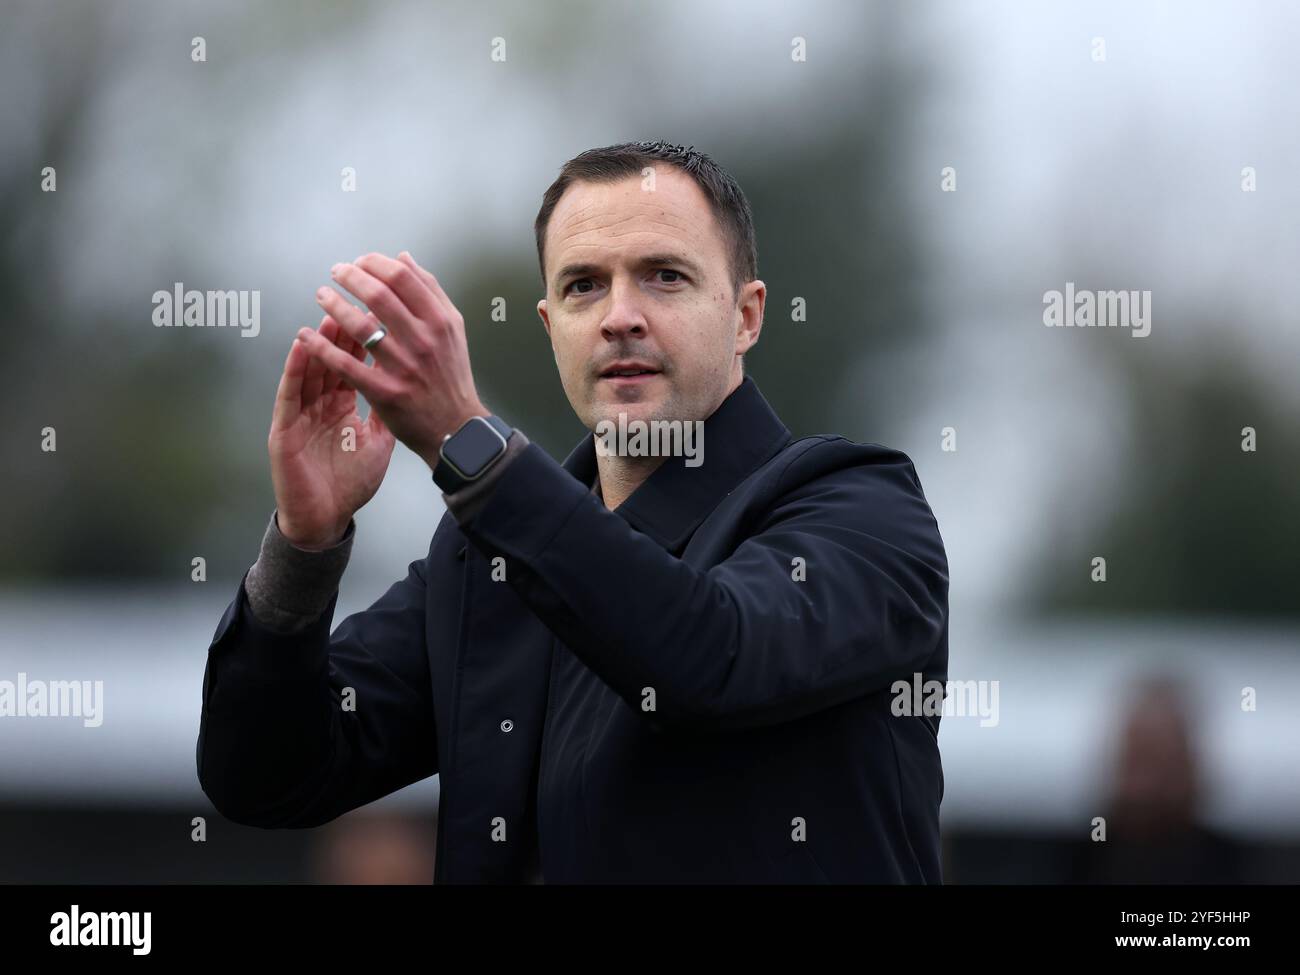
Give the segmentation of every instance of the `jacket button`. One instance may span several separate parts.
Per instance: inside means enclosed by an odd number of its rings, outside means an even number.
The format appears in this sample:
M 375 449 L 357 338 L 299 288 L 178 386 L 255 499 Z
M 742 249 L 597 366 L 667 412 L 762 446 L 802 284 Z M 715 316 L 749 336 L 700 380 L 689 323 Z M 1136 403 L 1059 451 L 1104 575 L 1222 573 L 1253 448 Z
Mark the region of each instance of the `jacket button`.
M 500 726 L 501 731 L 507 733 L 513 730 L 514 726 L 512 720 L 507 718 L 501 721 Z

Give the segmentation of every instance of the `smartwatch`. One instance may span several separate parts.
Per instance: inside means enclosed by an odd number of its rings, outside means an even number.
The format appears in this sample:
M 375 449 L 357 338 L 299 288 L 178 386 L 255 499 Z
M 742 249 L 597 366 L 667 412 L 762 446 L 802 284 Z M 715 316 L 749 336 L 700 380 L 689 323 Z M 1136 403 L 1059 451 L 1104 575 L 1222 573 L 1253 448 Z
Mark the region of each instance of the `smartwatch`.
M 515 431 L 498 416 L 472 416 L 457 431 L 446 438 L 439 450 L 439 460 L 432 474 L 432 479 L 443 492 L 449 494 L 482 477 L 506 452 L 507 442 Z

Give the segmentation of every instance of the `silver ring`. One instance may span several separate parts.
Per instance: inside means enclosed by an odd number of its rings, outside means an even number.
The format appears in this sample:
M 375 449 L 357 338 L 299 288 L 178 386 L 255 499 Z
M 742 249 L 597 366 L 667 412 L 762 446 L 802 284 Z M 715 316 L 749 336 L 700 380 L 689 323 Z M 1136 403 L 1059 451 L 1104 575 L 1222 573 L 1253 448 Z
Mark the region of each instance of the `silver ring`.
M 368 350 L 373 348 L 388 334 L 384 328 L 379 328 L 368 337 L 363 343 L 363 347 Z

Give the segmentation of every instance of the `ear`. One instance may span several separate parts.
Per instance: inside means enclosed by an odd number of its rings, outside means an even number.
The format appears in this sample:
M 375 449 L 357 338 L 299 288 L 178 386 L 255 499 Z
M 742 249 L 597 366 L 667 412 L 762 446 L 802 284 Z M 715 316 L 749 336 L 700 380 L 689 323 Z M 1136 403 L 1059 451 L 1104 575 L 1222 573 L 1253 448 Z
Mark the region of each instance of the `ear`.
M 763 281 L 756 279 L 743 286 L 738 305 L 739 315 L 736 336 L 736 352 L 742 355 L 756 344 L 762 329 L 766 294 L 766 287 Z
M 547 300 L 544 298 L 539 300 L 536 307 L 539 315 L 543 322 L 543 324 L 549 339 L 551 331 L 547 308 Z

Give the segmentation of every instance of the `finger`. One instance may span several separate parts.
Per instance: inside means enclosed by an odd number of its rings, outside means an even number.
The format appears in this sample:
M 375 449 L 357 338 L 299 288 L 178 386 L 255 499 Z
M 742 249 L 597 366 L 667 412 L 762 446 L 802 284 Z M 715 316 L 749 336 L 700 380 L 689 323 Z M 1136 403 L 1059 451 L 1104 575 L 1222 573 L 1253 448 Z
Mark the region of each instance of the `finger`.
M 326 364 L 318 358 L 314 357 L 309 362 L 304 379 L 302 398 L 302 406 L 304 410 L 309 409 L 320 397 L 323 391 L 326 369 Z M 337 332 L 338 325 L 328 316 L 324 316 L 318 326 L 318 333 L 332 344 Z
M 339 373 L 374 406 L 377 401 L 385 398 L 387 390 L 380 380 L 376 369 L 366 366 L 324 337 L 320 332 L 304 328 L 298 333 L 305 343 L 308 354 L 322 362 L 325 367 Z
M 433 293 L 418 272 L 406 263 L 379 253 L 371 253 L 357 259 L 354 263 L 363 270 L 382 281 L 395 293 L 416 318 L 427 321 L 434 315 L 439 321 L 445 320 L 447 310 Z
M 322 395 L 329 395 L 339 390 L 344 382 L 343 377 L 334 370 L 327 369 L 325 373 Z M 345 331 L 337 327 L 339 323 L 335 322 L 336 333 L 334 341 L 337 346 L 344 351 L 351 355 L 352 340 Z
M 372 312 L 367 312 L 348 301 L 335 289 L 321 286 L 316 295 L 318 303 L 346 334 L 362 348 L 362 362 L 366 351 L 361 344 L 377 330 L 383 327 L 378 317 Z M 369 350 L 374 354 L 376 362 L 396 366 L 408 365 L 407 357 L 402 354 L 399 343 L 390 336 Z
M 432 273 L 419 265 L 408 251 L 403 251 L 397 256 L 414 270 L 440 303 L 444 304 L 446 311 L 454 310 L 454 305 Z
M 349 336 L 342 334 L 336 344 L 350 355 L 364 365 L 367 353 L 363 347 Z M 331 370 L 330 374 L 335 380 L 337 384 L 336 389 L 344 391 L 355 391 L 355 389 L 346 378 Z
M 356 263 L 341 263 L 331 267 L 331 275 L 334 280 L 365 304 L 390 331 L 405 336 L 419 335 L 422 330 L 419 319 L 440 316 L 427 288 L 410 288 L 414 277 L 410 269 L 400 264 L 406 279 L 401 286 L 403 291 L 413 295 L 412 308 L 387 282 Z M 423 292 L 424 298 L 420 300 L 414 291 Z M 367 261 L 371 254 L 358 260 Z
M 361 343 L 349 338 L 349 352 L 359 363 L 364 365 L 368 352 Z M 340 380 L 341 389 L 355 390 L 355 388 L 345 377 Z
M 278 386 L 272 421 L 273 426 L 285 426 L 293 422 L 301 412 L 301 396 L 304 376 L 310 360 L 304 344 L 295 337 L 285 361 L 284 369 Z

